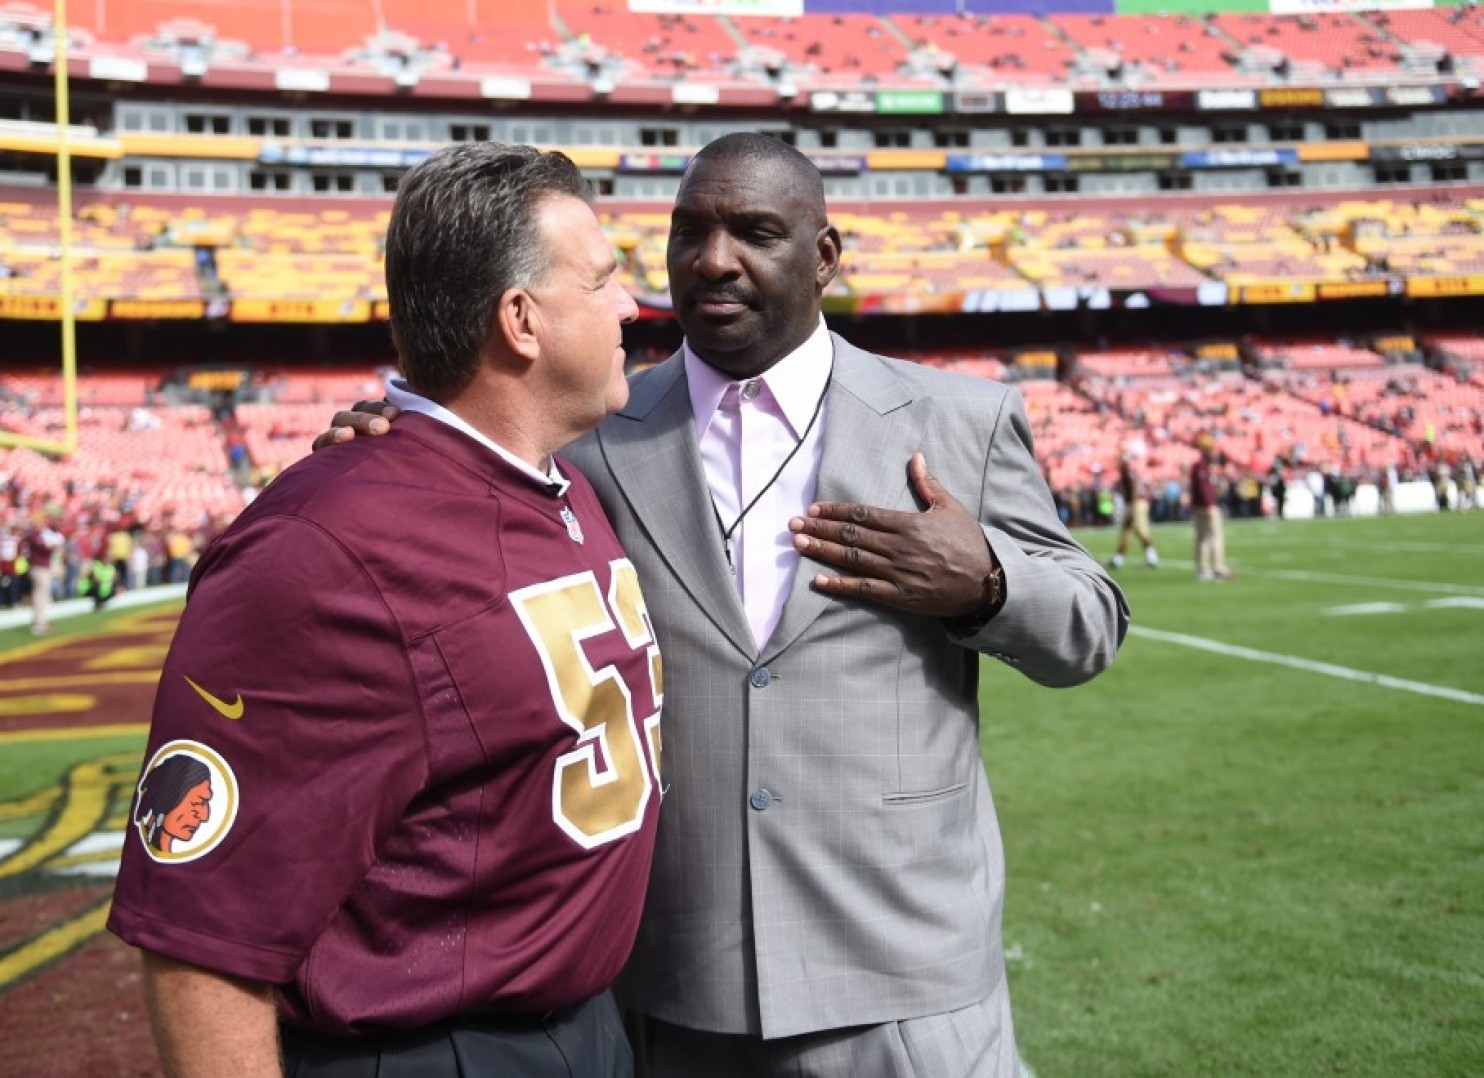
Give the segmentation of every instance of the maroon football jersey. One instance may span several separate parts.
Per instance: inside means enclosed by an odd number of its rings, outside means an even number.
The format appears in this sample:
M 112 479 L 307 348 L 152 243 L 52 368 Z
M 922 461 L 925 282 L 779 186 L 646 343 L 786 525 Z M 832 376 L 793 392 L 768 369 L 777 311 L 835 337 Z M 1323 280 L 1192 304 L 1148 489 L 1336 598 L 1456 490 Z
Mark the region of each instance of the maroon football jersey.
M 565 498 L 512 467 L 468 436 L 423 415 L 406 415 L 389 435 L 320 453 L 285 472 L 204 555 L 163 673 L 108 927 L 137 946 L 201 967 L 279 985 L 280 1010 L 292 1023 L 335 1033 L 421 1026 L 482 1003 L 517 1011 L 540 1011 L 584 1001 L 610 985 L 631 949 L 648 874 L 659 803 L 661 661 L 636 577 L 587 482 L 569 466 Z

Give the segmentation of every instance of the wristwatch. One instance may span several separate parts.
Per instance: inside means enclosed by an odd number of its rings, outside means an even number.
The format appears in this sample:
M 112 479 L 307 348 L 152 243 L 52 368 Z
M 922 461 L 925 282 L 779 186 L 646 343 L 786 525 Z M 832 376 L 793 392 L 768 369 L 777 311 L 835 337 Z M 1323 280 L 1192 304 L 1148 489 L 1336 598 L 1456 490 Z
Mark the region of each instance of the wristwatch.
M 945 626 L 954 634 L 965 637 L 976 635 L 1004 606 L 1006 599 L 1006 591 L 1003 567 L 997 563 L 981 580 L 982 605 L 978 611 L 952 618 L 944 619 Z

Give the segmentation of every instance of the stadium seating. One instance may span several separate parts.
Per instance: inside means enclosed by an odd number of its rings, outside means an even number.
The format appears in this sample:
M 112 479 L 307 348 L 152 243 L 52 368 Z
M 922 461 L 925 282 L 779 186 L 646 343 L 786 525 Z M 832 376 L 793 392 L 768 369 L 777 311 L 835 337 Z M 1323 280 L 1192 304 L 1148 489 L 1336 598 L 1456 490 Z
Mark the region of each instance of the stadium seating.
M 975 85 L 1000 80 L 1025 85 L 1055 84 L 1063 82 L 1074 65 L 1076 50 L 1043 20 L 1027 15 L 997 13 L 994 17 L 947 15 L 893 15 L 889 22 L 906 37 L 923 60 L 923 69 L 946 72 Z
M 195 528 L 205 518 L 230 518 L 242 509 L 245 499 L 229 478 L 226 450 L 207 408 L 187 406 L 140 409 L 102 406 L 83 409 L 78 419 L 79 449 L 64 459 L 54 459 L 27 448 L 0 449 L 0 468 L 12 482 L 40 495 L 70 515 L 103 492 L 114 506 L 125 505 L 140 519 Z M 43 407 L 23 412 L 7 409 L 2 423 L 5 428 L 28 436 L 60 440 L 63 430 L 62 413 L 55 407 Z
M 1206 75 L 1221 73 L 1237 74 L 1229 59 L 1234 50 L 1230 42 L 1203 20 L 1189 15 L 1158 16 L 1056 15 L 1049 21 L 1102 69 L 1137 71 L 1142 81 L 1153 84 L 1165 82 L 1171 77 L 1187 77 L 1195 73 Z
M 1484 75 L 1484 15 L 1471 5 L 1455 9 L 1271 14 L 1038 15 L 1004 12 L 997 5 L 913 3 L 880 4 L 874 14 L 861 4 L 811 6 L 798 18 L 628 12 L 624 0 L 254 0 L 228 5 L 215 0 L 97 0 L 71 9 L 71 23 L 77 48 L 99 48 L 112 57 L 167 58 L 171 42 L 204 43 L 216 61 L 257 68 L 307 66 L 385 72 L 406 61 L 422 71 L 527 74 L 558 81 L 582 80 L 598 70 L 636 82 L 783 80 L 817 88 L 852 88 L 888 79 L 897 85 L 1038 86 L 1228 87 L 1323 79 L 1382 83 L 1447 56 L 1460 75 Z M 44 5 L 13 0 L 8 11 L 43 26 L 50 16 Z

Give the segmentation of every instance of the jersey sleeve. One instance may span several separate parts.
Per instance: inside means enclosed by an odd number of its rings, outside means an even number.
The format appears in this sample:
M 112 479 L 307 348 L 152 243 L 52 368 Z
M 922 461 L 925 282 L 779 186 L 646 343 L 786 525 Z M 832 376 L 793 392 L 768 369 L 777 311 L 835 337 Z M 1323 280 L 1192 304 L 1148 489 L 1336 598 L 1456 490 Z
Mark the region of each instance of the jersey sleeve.
M 263 517 L 224 539 L 196 580 L 163 669 L 143 770 L 135 793 L 109 928 L 134 945 L 217 972 L 272 983 L 287 983 L 325 927 L 377 859 L 378 847 L 395 828 L 402 811 L 426 781 L 428 761 L 419 698 L 395 617 L 355 556 L 319 526 L 299 517 Z

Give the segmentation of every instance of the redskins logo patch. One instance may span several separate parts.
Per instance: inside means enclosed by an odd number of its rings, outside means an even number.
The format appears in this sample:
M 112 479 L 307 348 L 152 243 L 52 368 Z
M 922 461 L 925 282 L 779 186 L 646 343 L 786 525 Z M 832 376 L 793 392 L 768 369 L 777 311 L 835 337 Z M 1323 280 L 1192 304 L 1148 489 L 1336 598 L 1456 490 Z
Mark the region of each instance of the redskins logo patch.
M 239 799 L 238 785 L 232 769 L 218 753 L 200 742 L 178 739 L 161 746 L 151 758 L 138 784 L 133 819 L 139 836 L 149 856 L 157 862 L 177 864 L 199 859 L 217 847 L 234 825 Z

